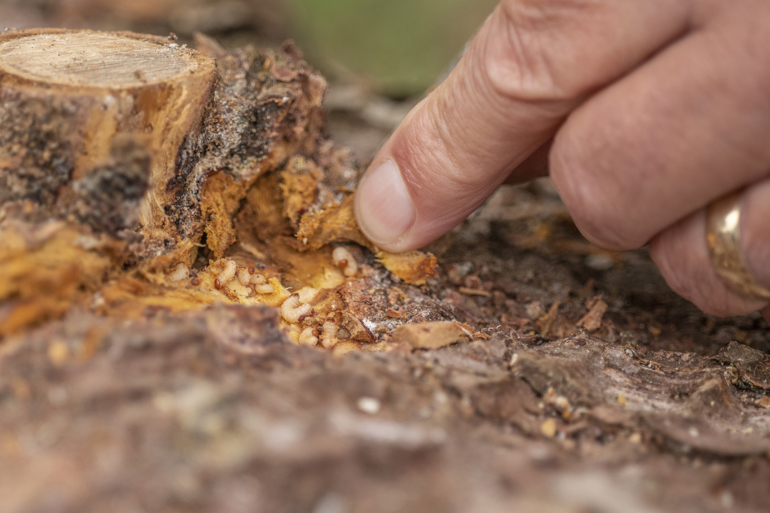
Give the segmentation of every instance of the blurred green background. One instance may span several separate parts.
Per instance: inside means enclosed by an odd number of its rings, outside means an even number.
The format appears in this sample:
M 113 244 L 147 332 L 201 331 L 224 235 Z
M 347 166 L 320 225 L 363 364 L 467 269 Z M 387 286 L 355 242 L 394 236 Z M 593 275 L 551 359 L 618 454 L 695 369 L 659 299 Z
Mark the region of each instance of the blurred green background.
M 278 46 L 284 39 L 293 38 L 298 42 L 310 62 L 320 68 L 334 82 L 356 81 L 376 93 L 398 98 L 420 94 L 438 78 L 493 9 L 498 0 L 124 0 L 0 0 L 0 27 L 21 28 L 44 27 L 93 28 L 105 30 L 129 30 L 166 35 L 171 31 L 177 33 L 183 42 L 189 42 L 194 32 L 204 32 L 231 47 L 249 44 Z
M 292 0 L 292 30 L 308 58 L 331 72 L 354 75 L 369 82 L 378 90 L 391 96 L 409 96 L 425 90 L 440 76 L 493 9 L 498 0 Z

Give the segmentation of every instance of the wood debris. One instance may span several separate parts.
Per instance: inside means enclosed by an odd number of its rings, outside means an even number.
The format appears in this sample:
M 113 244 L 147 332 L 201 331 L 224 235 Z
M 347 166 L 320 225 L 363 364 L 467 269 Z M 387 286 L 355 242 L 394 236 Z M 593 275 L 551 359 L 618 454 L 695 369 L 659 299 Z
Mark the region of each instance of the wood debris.
M 409 344 L 414 349 L 436 349 L 448 346 L 453 344 L 469 342 L 473 336 L 464 328 L 460 324 L 451 322 L 429 322 L 431 323 L 413 324 L 401 325 L 393 334 L 393 340 L 396 342 L 401 342 Z
M 597 297 L 588 302 L 589 312 L 582 318 L 578 321 L 577 326 L 585 328 L 587 331 L 592 332 L 598 330 L 601 326 L 603 317 L 607 310 L 608 306 L 601 297 Z
M 377 254 L 378 260 L 390 271 L 402 280 L 413 285 L 424 285 L 428 279 L 435 278 L 438 276 L 436 257 L 429 253 L 424 253 L 416 251 L 399 254 L 393 254 L 385 252 L 381 252 Z

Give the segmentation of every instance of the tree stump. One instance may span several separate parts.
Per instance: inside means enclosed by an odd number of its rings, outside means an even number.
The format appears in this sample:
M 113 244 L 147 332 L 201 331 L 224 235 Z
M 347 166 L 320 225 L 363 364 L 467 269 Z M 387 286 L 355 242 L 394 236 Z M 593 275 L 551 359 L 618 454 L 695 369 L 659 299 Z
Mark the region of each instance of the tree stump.
M 0 202 L 29 201 L 54 216 L 73 216 L 100 232 L 114 233 L 131 228 L 138 222 L 147 230 L 170 231 L 163 207 L 171 202 L 165 186 L 176 174 L 177 157 L 184 140 L 198 128 L 215 80 L 215 62 L 200 53 L 182 48 L 166 39 L 128 34 L 48 30 L 6 34 L 0 39 Z
M 93 231 L 132 242 L 130 250 L 137 259 L 176 253 L 180 259 L 192 259 L 205 230 L 213 251 L 220 257 L 235 240 L 232 218 L 253 182 L 297 152 L 312 152 L 320 137 L 320 106 L 326 82 L 290 51 L 278 55 L 250 50 L 228 53 L 210 40 L 199 38 L 199 52 L 162 38 L 126 33 L 105 33 L 89 31 L 37 30 L 6 33 L 0 39 L 0 205 L 5 209 L 35 210 L 36 215 L 67 219 L 89 226 Z M 206 202 L 205 188 L 213 189 Z
M 327 85 L 290 44 L 279 52 L 249 48 L 228 52 L 200 35 L 195 51 L 163 38 L 126 33 L 54 30 L 9 32 L 0 37 L 0 233 L 5 241 L 0 247 L 0 296 L 6 315 L 0 317 L 0 337 L 60 315 L 96 293 L 103 302 L 105 283 L 128 311 L 143 311 L 150 306 L 185 310 L 204 307 L 217 301 L 244 302 L 252 289 L 235 291 L 216 276 L 232 263 L 216 261 L 245 247 L 252 253 L 238 258 L 248 268 L 272 266 L 264 275 L 263 291 L 276 279 L 275 292 L 250 301 L 278 306 L 289 295 L 279 282 L 301 252 L 318 251 L 334 241 L 354 240 L 367 244 L 352 218 L 352 194 L 359 172 L 348 153 L 323 140 L 321 102 Z M 267 257 L 269 240 L 285 248 L 281 257 Z M 141 292 L 127 283 L 138 276 L 145 286 L 154 281 L 156 286 Z M 292 283 L 297 289 L 308 284 L 310 273 Z M 170 268 L 189 269 L 186 276 L 169 274 Z M 331 257 L 320 258 L 333 268 Z

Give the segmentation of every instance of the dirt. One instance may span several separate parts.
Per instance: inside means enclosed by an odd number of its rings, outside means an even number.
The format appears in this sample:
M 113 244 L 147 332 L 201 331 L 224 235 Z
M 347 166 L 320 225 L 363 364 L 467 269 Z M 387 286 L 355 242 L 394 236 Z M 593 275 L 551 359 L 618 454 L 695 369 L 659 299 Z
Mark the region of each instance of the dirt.
M 547 180 L 501 191 L 465 224 L 429 248 L 437 256 L 439 276 L 413 286 L 392 275 L 363 247 L 356 254 L 366 271 L 339 292 L 355 318 L 372 320 L 369 344 L 353 341 L 332 351 L 292 344 L 274 307 L 224 304 L 182 313 L 150 308 L 130 320 L 109 319 L 88 306 L 73 307 L 57 318 L 5 340 L 0 350 L 0 512 L 295 512 L 334 513 L 410 511 L 463 512 L 527 511 L 536 512 L 757 512 L 770 510 L 770 395 L 770 330 L 760 315 L 721 320 L 707 316 L 669 291 L 645 251 L 620 254 L 604 251 L 583 240 Z M 399 324 L 447 321 L 463 327 L 463 342 L 435 349 L 418 349 L 392 335 Z M 365 115 L 369 97 L 358 108 L 331 113 L 331 131 L 343 145 L 348 126 L 366 126 L 371 139 L 354 141 L 364 161 L 388 130 Z

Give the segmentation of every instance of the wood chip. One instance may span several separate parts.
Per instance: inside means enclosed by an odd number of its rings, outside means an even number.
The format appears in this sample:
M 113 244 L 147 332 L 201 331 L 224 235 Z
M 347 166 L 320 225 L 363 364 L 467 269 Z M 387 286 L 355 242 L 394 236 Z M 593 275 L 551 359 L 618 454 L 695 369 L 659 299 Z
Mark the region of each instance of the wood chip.
M 393 340 L 396 342 L 403 342 L 408 344 L 414 349 L 436 349 L 448 346 L 457 343 L 463 343 L 471 341 L 471 336 L 468 331 L 462 328 L 459 324 L 450 322 L 431 322 L 427 323 L 402 325 L 393 333 Z
M 602 319 L 608 308 L 608 305 L 600 298 L 595 298 L 590 304 L 588 313 L 578 321 L 577 326 L 585 328 L 587 331 L 592 332 L 600 328 L 602 324 Z
M 375 342 L 375 338 L 371 332 L 363 323 L 363 322 L 349 312 L 344 312 L 342 315 L 341 327 L 347 330 L 350 334 L 350 339 L 367 344 Z
M 403 319 L 404 317 L 402 314 L 397 311 L 393 309 L 390 308 L 386 310 L 385 314 L 388 318 L 397 319 Z
M 377 258 L 388 270 L 407 283 L 414 285 L 424 285 L 429 279 L 438 277 L 436 257 L 429 253 L 424 253 L 416 251 L 399 254 L 394 254 L 383 252 L 377 253 Z
M 557 423 L 555 419 L 549 418 L 542 424 L 540 430 L 542 435 L 547 438 L 555 438 L 557 431 Z
M 549 336 L 554 324 L 558 317 L 558 310 L 560 306 L 560 301 L 555 301 L 547 313 L 541 316 L 537 321 L 537 325 L 540 327 L 542 336 L 545 337 Z
M 486 297 L 490 297 L 493 295 L 489 292 L 481 289 L 476 289 L 461 287 L 457 291 L 464 295 L 481 296 Z

